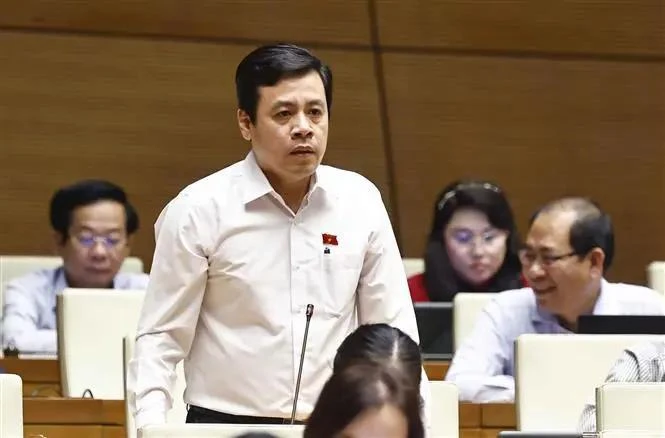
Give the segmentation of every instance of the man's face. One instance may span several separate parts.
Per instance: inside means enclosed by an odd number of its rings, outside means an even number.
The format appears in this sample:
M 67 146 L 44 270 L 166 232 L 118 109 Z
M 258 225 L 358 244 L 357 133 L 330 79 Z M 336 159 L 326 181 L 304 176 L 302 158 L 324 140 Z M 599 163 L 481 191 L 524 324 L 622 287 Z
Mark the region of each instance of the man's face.
M 129 253 L 129 243 L 126 227 L 126 218 L 124 206 L 116 201 L 100 201 L 93 204 L 77 208 L 73 211 L 68 236 L 63 243 L 62 236 L 57 235 L 59 252 L 64 261 L 64 267 L 70 287 L 93 288 L 101 288 L 110 287 L 125 258 Z
M 260 87 L 255 123 L 251 122 L 248 115 L 242 110 L 238 110 L 238 119 L 242 135 L 246 140 L 250 140 L 259 165 L 271 181 L 275 180 L 288 184 L 299 182 L 310 177 L 321 162 L 326 151 L 328 132 L 328 115 L 324 85 L 318 73 L 313 71 L 302 76 L 285 78 L 272 87 Z
M 575 211 L 554 209 L 540 214 L 530 227 L 524 248 L 520 254 L 523 266 L 523 272 L 534 292 L 539 307 L 554 314 L 570 316 L 583 307 L 594 293 L 602 272 L 591 260 L 591 255 L 581 255 L 573 254 L 573 249 L 570 245 L 570 229 L 577 216 Z

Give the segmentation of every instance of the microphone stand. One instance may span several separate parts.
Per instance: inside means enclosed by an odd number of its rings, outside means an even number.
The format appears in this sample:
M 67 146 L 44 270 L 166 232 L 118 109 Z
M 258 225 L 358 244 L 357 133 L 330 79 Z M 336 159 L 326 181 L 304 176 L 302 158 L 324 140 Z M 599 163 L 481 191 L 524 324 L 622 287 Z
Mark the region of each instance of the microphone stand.
M 306 324 L 305 329 L 298 373 L 296 384 L 295 394 L 291 417 L 290 424 L 294 424 L 297 406 L 299 392 L 301 380 L 302 371 L 303 367 L 309 327 L 314 308 L 314 304 L 308 304 L 306 310 Z

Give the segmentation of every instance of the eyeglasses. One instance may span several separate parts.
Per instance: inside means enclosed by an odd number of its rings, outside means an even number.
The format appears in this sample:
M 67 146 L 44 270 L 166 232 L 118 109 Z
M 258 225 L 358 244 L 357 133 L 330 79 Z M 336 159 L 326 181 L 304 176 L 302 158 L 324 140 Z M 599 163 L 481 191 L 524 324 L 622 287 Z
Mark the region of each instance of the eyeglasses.
M 493 230 L 480 233 L 475 233 L 472 231 L 464 229 L 459 229 L 452 232 L 450 236 L 458 245 L 462 245 L 467 247 L 471 247 L 475 245 L 478 245 L 486 247 L 492 247 L 498 244 L 504 245 L 507 237 L 507 232 L 500 230 Z
M 531 266 L 537 262 L 544 267 L 551 267 L 555 263 L 566 258 L 578 255 L 575 251 L 569 253 L 558 255 L 551 255 L 539 253 L 533 251 L 528 249 L 521 249 L 518 254 L 521 262 L 523 266 Z
M 102 244 L 105 248 L 109 250 L 113 250 L 118 248 L 125 244 L 125 237 L 105 235 L 94 235 L 82 234 L 73 236 L 76 241 L 82 246 L 86 248 L 92 248 L 98 242 Z

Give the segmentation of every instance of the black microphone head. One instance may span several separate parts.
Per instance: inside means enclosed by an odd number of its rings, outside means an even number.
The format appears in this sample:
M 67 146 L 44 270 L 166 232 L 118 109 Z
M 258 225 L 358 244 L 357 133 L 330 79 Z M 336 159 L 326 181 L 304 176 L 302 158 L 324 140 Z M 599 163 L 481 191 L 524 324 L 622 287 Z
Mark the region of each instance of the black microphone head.
M 306 315 L 308 318 L 312 316 L 314 308 L 314 305 L 312 304 L 308 304 L 306 310 Z

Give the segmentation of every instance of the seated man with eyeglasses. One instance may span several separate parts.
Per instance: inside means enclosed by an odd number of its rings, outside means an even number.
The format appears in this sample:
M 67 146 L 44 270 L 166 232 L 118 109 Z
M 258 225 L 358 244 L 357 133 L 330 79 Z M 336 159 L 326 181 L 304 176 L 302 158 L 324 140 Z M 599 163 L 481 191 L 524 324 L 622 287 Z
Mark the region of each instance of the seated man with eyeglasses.
M 576 333 L 578 316 L 586 314 L 663 314 L 663 298 L 653 290 L 639 286 L 608 282 L 602 277 L 610 266 L 614 255 L 614 234 L 611 219 L 596 203 L 584 198 L 563 198 L 549 203 L 537 211 L 531 219 L 526 242 L 519 252 L 523 273 L 530 287 L 498 293 L 478 317 L 472 332 L 456 352 L 446 378 L 459 386 L 461 400 L 476 402 L 512 402 L 514 398 L 514 343 L 519 335 L 530 333 L 545 334 Z
M 58 190 L 51 199 L 50 210 L 50 221 L 53 229 L 57 251 L 63 260 L 63 266 L 55 269 L 41 269 L 9 282 L 5 289 L 2 331 L 3 337 L 3 348 L 14 348 L 23 353 L 57 353 L 56 325 L 56 296 L 67 287 L 86 288 L 146 289 L 149 277 L 145 274 L 118 273 L 130 250 L 132 238 L 139 225 L 138 216 L 121 187 L 106 181 L 88 180 Z

